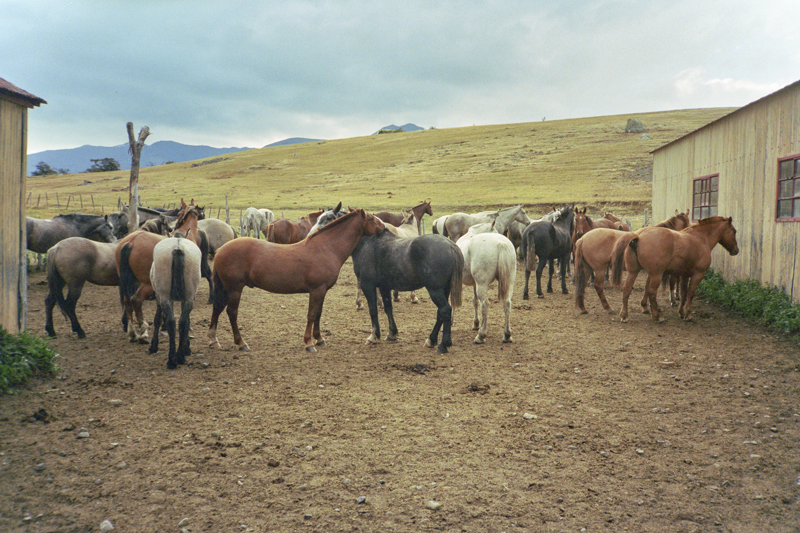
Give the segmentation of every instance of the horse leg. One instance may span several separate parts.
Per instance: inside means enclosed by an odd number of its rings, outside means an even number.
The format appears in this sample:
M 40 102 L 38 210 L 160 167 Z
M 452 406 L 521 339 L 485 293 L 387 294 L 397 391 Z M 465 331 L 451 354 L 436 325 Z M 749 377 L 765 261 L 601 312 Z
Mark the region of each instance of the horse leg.
M 699 283 L 704 277 L 704 273 L 692 275 L 691 279 L 687 276 L 680 276 L 680 290 L 681 304 L 679 310 L 679 316 L 685 321 L 691 321 L 691 306 L 694 294 Z
M 56 335 L 53 324 L 53 309 L 57 301 L 56 295 L 51 290 L 45 298 L 46 314 L 46 320 L 45 329 L 47 333 L 50 337 L 56 337 Z
M 568 255 L 560 260 L 560 270 L 561 282 L 562 294 L 569 294 L 566 281 L 569 268 L 569 255 Z
M 410 296 L 410 300 L 412 304 L 417 304 L 419 303 L 419 299 L 417 297 L 415 293 L 415 291 L 411 291 Z
M 238 325 L 238 309 L 242 293 L 241 289 L 228 292 L 227 312 L 234 337 L 234 343 L 241 351 L 249 351 L 249 346 L 242 338 Z
M 680 281 L 679 276 L 671 275 L 669 280 L 670 296 L 670 303 L 671 307 L 677 307 L 679 304 L 678 286 Z
M 542 273 L 545 267 L 548 262 L 550 263 L 550 277 L 553 273 L 552 261 L 543 260 L 538 263 L 536 271 L 537 289 L 537 295 L 540 299 L 544 297 L 541 286 L 541 279 Z M 548 286 L 548 292 L 552 292 L 552 286 L 550 283 Z
M 366 344 L 377 344 L 380 340 L 381 335 L 378 314 L 376 289 L 373 285 L 367 288 L 367 290 L 363 291 L 363 295 L 367 302 L 372 328 L 371 333 L 366 342 Z
M 478 315 L 479 299 L 477 289 L 477 284 L 473 286 L 473 305 L 474 313 L 473 324 L 473 328 L 472 326 L 473 331 L 478 331 L 480 326 L 479 313 Z
M 164 325 L 169 337 L 169 347 L 167 365 L 167 369 L 175 369 L 177 366 L 176 343 L 176 326 L 174 314 L 173 305 L 171 301 L 167 300 L 163 305 L 160 305 L 164 319 Z M 154 332 L 154 337 L 158 336 Z
M 481 313 L 478 333 L 474 340 L 474 344 L 484 344 L 487 333 L 488 311 L 488 285 L 478 284 L 476 280 L 475 291 L 475 296 L 474 300 L 475 304 L 475 320 L 477 320 L 478 303 L 479 301 Z
M 82 339 L 86 337 L 86 335 L 79 322 L 76 313 L 77 302 L 82 292 L 83 283 L 76 284 L 78 285 L 68 287 L 67 297 L 65 301 L 65 307 L 64 311 L 71 324 L 72 331 L 77 334 L 78 338 Z
M 428 347 L 433 347 L 437 341 L 440 328 L 442 329 L 442 342 L 437 346 L 436 353 L 447 353 L 447 348 L 452 345 L 451 333 L 452 315 L 452 309 L 448 301 L 449 295 L 443 289 L 435 290 L 428 290 L 429 294 L 433 303 L 437 306 L 437 320 L 431 333 L 425 344 Z
M 162 325 L 164 321 L 164 313 L 162 308 L 160 300 L 157 304 L 154 318 L 153 323 L 153 336 L 150 344 L 149 353 L 152 354 L 158 352 L 159 337 L 159 333 L 161 329 Z M 168 332 L 168 330 L 165 323 L 165 328 Z
M 509 343 L 513 342 L 510 325 L 511 299 L 510 294 L 509 297 L 503 301 L 503 307 L 505 318 L 505 325 L 504 336 L 502 342 L 505 343 Z
M 620 313 L 621 321 L 624 322 L 628 322 L 628 302 L 633 286 L 638 275 L 639 270 L 628 270 L 627 276 L 623 286 L 622 305 Z
M 395 290 L 391 292 L 393 292 L 393 300 L 394 302 L 398 302 L 400 301 L 399 296 L 399 291 Z
M 187 299 L 182 302 L 181 307 L 181 315 L 179 321 L 178 328 L 179 342 L 176 355 L 178 364 L 186 364 L 186 357 L 191 354 L 190 341 L 190 336 L 189 332 L 190 328 L 190 314 L 193 308 L 193 300 Z M 173 319 L 173 329 L 174 327 L 174 317 Z
M 388 341 L 395 341 L 397 338 L 398 329 L 393 314 L 393 305 L 390 290 L 379 289 L 384 310 L 387 316 L 389 332 L 385 338 Z
M 658 290 L 661 284 L 661 276 L 654 276 L 649 276 L 646 286 L 646 294 L 649 298 L 650 306 L 650 312 L 652 317 L 656 322 L 661 323 L 665 319 L 661 316 L 659 307 L 657 301 Z
M 598 270 L 600 271 L 595 272 L 595 281 L 594 288 L 603 307 L 608 313 L 613 313 L 613 311 L 607 300 L 605 296 L 604 289 L 604 278 L 602 270 Z
M 648 273 L 645 284 L 645 289 L 641 303 L 642 310 L 643 314 L 649 314 L 650 312 L 649 296 L 647 288 L 650 284 L 651 277 Z
M 324 286 L 319 288 L 309 291 L 309 305 L 306 330 L 304 334 L 304 342 L 305 350 L 309 352 L 316 352 L 316 346 L 324 346 L 325 342 L 321 335 L 320 324 L 322 310 L 327 289 Z
M 141 284 L 130 300 L 134 311 L 136 320 L 135 324 L 132 323 L 134 330 L 138 329 L 134 341 L 137 341 L 142 344 L 147 344 L 149 335 L 148 334 L 148 324 L 144 319 L 142 307 L 145 300 L 153 293 L 153 288 L 149 285 Z
M 529 279 L 531 272 L 526 265 L 525 272 L 525 279 L 523 295 L 523 300 L 528 300 L 529 298 L 529 290 L 528 292 Z M 538 295 L 538 290 L 537 293 Z

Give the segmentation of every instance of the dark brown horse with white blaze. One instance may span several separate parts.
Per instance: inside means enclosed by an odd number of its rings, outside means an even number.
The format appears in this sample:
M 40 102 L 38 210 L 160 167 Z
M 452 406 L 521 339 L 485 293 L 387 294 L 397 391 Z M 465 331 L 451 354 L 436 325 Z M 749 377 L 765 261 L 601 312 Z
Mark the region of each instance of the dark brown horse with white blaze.
M 649 279 L 645 289 L 645 295 L 649 300 L 651 317 L 658 322 L 662 322 L 656 298 L 663 274 L 680 276 L 681 290 L 680 317 L 687 321 L 691 318 L 691 305 L 696 289 L 711 264 L 711 250 L 719 243 L 733 256 L 739 253 L 735 230 L 730 217 L 715 216 L 704 219 L 679 232 L 665 228 L 653 227 L 639 233 L 628 234 L 617 241 L 612 252 L 612 283 L 620 285 L 623 268 L 628 272 L 623 288 L 622 309 L 620 313 L 623 323 L 628 321 L 628 299 L 639 271 L 644 270 L 648 273 Z
M 242 338 L 238 325 L 238 309 L 244 287 L 257 287 L 272 293 L 285 294 L 309 293 L 309 306 L 304 340 L 305 350 L 312 352 L 325 344 L 320 332 L 320 322 L 323 304 L 327 292 L 336 282 L 342 266 L 363 236 L 373 235 L 384 230 L 384 222 L 361 209 L 357 209 L 319 229 L 298 243 L 283 245 L 250 238 L 238 238 L 227 243 L 218 250 L 214 262 L 214 306 L 208 334 L 211 347 L 220 347 L 216 333 L 219 316 L 226 307 L 234 337 L 234 342 L 242 351 L 250 348 Z

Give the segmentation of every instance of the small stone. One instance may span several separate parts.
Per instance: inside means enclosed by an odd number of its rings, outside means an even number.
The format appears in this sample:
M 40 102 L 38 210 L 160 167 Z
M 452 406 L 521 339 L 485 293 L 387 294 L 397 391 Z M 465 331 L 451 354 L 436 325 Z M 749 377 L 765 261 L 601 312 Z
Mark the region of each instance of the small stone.
M 311 513 L 307 513 L 303 515 L 305 520 L 309 520 L 313 518 L 313 516 Z
M 83 429 L 78 433 L 77 438 L 81 438 L 81 439 L 90 437 L 90 433 L 85 429 Z
M 359 504 L 365 504 L 366 502 L 366 497 L 364 496 L 360 496 L 356 499 L 356 503 Z
M 189 523 L 189 518 L 187 517 L 188 518 L 184 518 L 179 522 L 178 527 L 184 527 L 188 525 Z
M 523 418 L 527 420 L 536 419 L 538 418 L 538 416 L 534 414 L 529 413 L 525 413 L 523 416 Z
M 642 449 L 636 449 L 636 453 L 640 455 L 642 455 L 646 452 Z
M 427 502 L 426 507 L 431 510 L 438 510 L 441 508 L 442 504 L 433 500 Z
M 100 525 L 100 531 L 103 532 L 114 530 L 114 527 L 113 523 L 109 520 L 104 520 Z
M 108 404 L 116 407 L 122 405 L 122 403 L 123 403 L 121 399 L 113 399 L 108 401 Z
M 46 463 L 42 462 L 44 463 L 40 463 L 35 466 L 35 471 L 40 472 L 45 470 L 46 468 Z

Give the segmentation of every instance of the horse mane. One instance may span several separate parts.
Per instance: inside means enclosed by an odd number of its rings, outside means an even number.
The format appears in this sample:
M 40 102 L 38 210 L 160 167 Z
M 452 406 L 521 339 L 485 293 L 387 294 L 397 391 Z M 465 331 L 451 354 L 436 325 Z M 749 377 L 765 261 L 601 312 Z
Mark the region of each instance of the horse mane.
M 656 224 L 656 227 L 664 227 L 670 229 L 674 229 L 677 222 L 681 216 L 686 214 L 680 213 L 672 216 L 666 220 Z
M 185 209 L 180 212 L 176 221 L 175 228 L 182 226 L 190 213 L 194 211 L 199 221 L 202 217 L 200 215 L 201 212 L 199 207 L 192 205 L 188 205 Z
M 314 232 L 313 232 L 307 236 L 307 239 L 313 238 L 315 236 L 328 230 L 332 227 L 334 227 L 338 224 L 342 224 L 344 220 L 354 217 L 357 213 L 361 212 L 364 213 L 363 209 L 356 209 L 332 221 L 324 226 L 320 227 Z

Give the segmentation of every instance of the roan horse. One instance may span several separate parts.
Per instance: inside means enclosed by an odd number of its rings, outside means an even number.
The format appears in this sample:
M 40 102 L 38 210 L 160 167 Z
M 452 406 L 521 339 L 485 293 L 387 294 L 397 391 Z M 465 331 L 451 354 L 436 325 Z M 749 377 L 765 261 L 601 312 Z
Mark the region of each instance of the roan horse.
M 594 275 L 594 287 L 604 309 L 609 312 L 613 312 L 605 296 L 604 289 L 604 284 L 607 271 L 611 265 L 611 252 L 617 240 L 628 233 L 628 231 L 603 228 L 597 228 L 587 233 L 577 241 L 575 248 L 575 304 L 582 314 L 586 314 L 585 303 L 584 299 L 586 288 L 592 275 Z M 657 225 L 657 227 L 663 227 L 679 231 L 691 225 L 687 213 L 683 213 L 676 210 L 675 215 Z M 642 302 L 643 308 L 648 305 L 646 295 Z M 645 231 L 644 227 L 637 232 Z
M 242 351 L 250 348 L 242 338 L 238 325 L 238 309 L 244 287 L 257 287 L 270 292 L 282 294 L 309 293 L 309 306 L 304 342 L 306 351 L 315 352 L 316 348 L 325 344 L 320 331 L 320 320 L 326 292 L 336 283 L 341 268 L 361 238 L 384 230 L 384 222 L 361 209 L 357 209 L 310 234 L 306 239 L 298 243 L 287 245 L 264 242 L 251 238 L 239 238 L 229 242 L 219 249 L 214 261 L 214 306 L 208 334 L 211 347 L 220 347 L 216 333 L 219 316 L 226 307 L 234 337 L 234 342 Z
M 572 250 L 571 237 L 573 230 L 574 206 L 565 206 L 558 211 L 554 222 L 541 221 L 532 223 L 524 230 L 520 250 L 525 260 L 525 282 L 523 296 L 524 301 L 529 298 L 528 284 L 531 271 L 536 268 L 537 295 L 542 299 L 543 295 L 541 288 L 541 276 L 546 262 L 549 266 L 549 274 L 547 288 L 547 293 L 552 293 L 552 279 L 554 271 L 554 260 L 559 258 L 562 293 L 568 294 L 566 283 L 566 271 Z
M 516 278 L 516 252 L 513 244 L 504 234 L 509 224 L 499 218 L 492 224 L 482 224 L 474 226 L 456 242 L 464 258 L 463 283 L 473 287 L 473 306 L 474 310 L 473 327 L 478 333 L 474 340 L 474 344 L 484 344 L 487 333 L 489 284 L 498 280 L 498 300 L 502 300 L 505 319 L 503 343 L 513 342 L 510 326 L 510 314 L 514 283 Z M 522 207 L 518 205 L 520 212 L 524 215 Z M 480 318 L 478 311 L 479 304 L 481 309 Z
M 153 326 L 153 334 L 149 354 L 158 352 L 159 332 L 162 320 L 169 336 L 169 348 L 167 365 L 168 369 L 175 369 L 177 365 L 186 363 L 186 357 L 191 354 L 189 333 L 190 327 L 190 314 L 193 308 L 195 296 L 201 276 L 201 263 L 202 257 L 200 249 L 196 244 L 178 232 L 173 237 L 167 238 L 157 243 L 153 250 L 153 259 L 150 271 L 150 281 L 156 296 L 157 305 Z M 181 314 L 178 327 L 179 342 L 176 350 L 176 324 L 172 303 L 177 301 L 181 301 Z
M 384 231 L 379 234 L 361 239 L 352 253 L 354 271 L 368 304 L 372 327 L 367 343 L 377 343 L 380 339 L 376 289 L 380 290 L 385 312 L 389 321 L 389 332 L 385 340 L 396 341 L 398 330 L 393 315 L 391 290 L 412 291 L 425 287 L 437 309 L 436 323 L 424 345 L 434 347 L 438 341 L 439 330 L 442 329 L 442 340 L 436 349 L 436 353 L 446 353 L 448 347 L 452 345 L 451 333 L 452 315 L 452 306 L 457 307 L 461 305 L 462 279 L 464 260 L 460 250 L 452 241 L 439 235 L 428 234 L 409 239 L 400 237 L 388 231 Z
M 128 319 L 128 332 L 131 342 L 148 343 L 148 325 L 143 316 L 142 309 L 142 302 L 153 293 L 150 277 L 150 272 L 153 260 L 153 251 L 157 243 L 167 238 L 165 236 L 138 230 L 129 234 L 119 242 L 115 251 L 115 259 L 120 279 L 120 294 Z M 175 231 L 185 235 L 194 242 L 199 238 L 197 223 L 200 211 L 198 207 L 192 204 L 187 204 L 181 199 L 182 209 L 178 217 Z
M 45 254 L 53 246 L 61 240 L 71 237 L 82 237 L 99 242 L 115 242 L 116 239 L 113 234 L 113 229 L 107 216 L 79 214 L 56 215 L 51 219 L 26 218 L 27 249 L 37 253 Z
M 117 243 L 100 243 L 81 237 L 71 237 L 61 241 L 49 249 L 47 255 L 47 276 L 49 291 L 45 299 L 46 323 L 45 328 L 49 336 L 56 337 L 53 325 L 53 309 L 56 303 L 70 322 L 72 330 L 80 338 L 85 338 L 85 333 L 80 324 L 76 315 L 76 305 L 86 282 L 102 286 L 115 286 L 120 283 L 114 256 Z M 66 300 L 63 291 L 65 284 L 68 289 Z
M 645 270 L 650 278 L 645 289 L 645 295 L 649 300 L 651 317 L 658 322 L 662 322 L 656 297 L 663 274 L 680 275 L 681 297 L 679 316 L 686 321 L 690 320 L 692 300 L 697 287 L 711 263 L 711 251 L 719 242 L 733 257 L 739 253 L 735 230 L 730 217 L 714 216 L 703 219 L 679 232 L 665 228 L 653 227 L 639 233 L 629 233 L 619 239 L 612 250 L 612 282 L 619 286 L 623 268 L 628 272 L 623 288 L 622 309 L 620 313 L 623 322 L 628 322 L 628 299 L 639 271 Z

